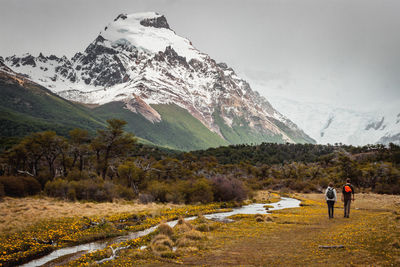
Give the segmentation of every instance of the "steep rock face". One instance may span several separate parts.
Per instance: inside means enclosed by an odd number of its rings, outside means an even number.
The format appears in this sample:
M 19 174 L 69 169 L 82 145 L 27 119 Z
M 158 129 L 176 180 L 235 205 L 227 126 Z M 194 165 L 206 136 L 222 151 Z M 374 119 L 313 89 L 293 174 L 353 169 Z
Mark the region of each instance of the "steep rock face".
M 124 99 L 125 107 L 127 109 L 135 113 L 139 113 L 152 123 L 161 121 L 161 115 L 154 109 L 139 97 L 135 95 L 134 94 L 132 99 L 128 98 Z
M 273 108 L 267 100 L 251 89 L 248 83 L 236 75 L 236 73 L 224 63 L 216 63 L 212 58 L 193 47 L 190 41 L 177 35 L 170 28 L 164 16 L 151 12 L 129 15 L 121 14 L 101 32 L 97 38 L 89 45 L 83 53 L 77 53 L 73 58 L 50 56 L 46 57 L 41 54 L 37 57 L 30 55 L 6 57 L 5 62 L 15 71 L 27 74 L 35 81 L 45 86 L 64 98 L 85 103 L 102 104 L 117 101 L 125 103 L 125 108 L 141 114 L 151 122 L 156 123 L 163 119 L 149 104 L 175 104 L 185 109 L 209 129 L 232 143 L 269 141 L 274 140 L 280 142 L 315 142 L 292 122 Z
M 140 23 L 141 25 L 149 27 L 162 28 L 170 29 L 170 28 L 166 19 L 164 16 L 159 16 L 157 17 L 144 19 L 140 21 Z
M 6 71 L 7 72 L 11 72 L 11 69 L 7 66 L 4 64 L 4 60 L 3 57 L 0 56 L 0 70 Z

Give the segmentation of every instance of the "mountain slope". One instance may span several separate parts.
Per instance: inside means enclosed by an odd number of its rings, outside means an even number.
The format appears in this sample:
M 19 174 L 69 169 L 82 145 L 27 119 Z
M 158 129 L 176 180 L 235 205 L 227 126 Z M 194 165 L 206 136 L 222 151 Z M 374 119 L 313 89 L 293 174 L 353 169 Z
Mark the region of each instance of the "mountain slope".
M 5 67 L 0 67 L 0 136 L 7 137 L 12 137 L 23 136 L 32 132 L 48 130 L 53 130 L 62 135 L 67 135 L 69 130 L 77 127 L 86 129 L 93 132 L 97 129 L 105 126 L 104 121 L 92 115 L 89 109 L 61 98 L 45 88 L 33 82 L 21 75 L 14 73 Z
M 121 118 L 128 122 L 126 129 L 134 134 L 161 146 L 181 150 L 194 150 L 225 145 L 229 144 L 216 134 L 210 131 L 201 123 L 190 114 L 186 110 L 175 105 L 169 105 L 161 104 L 152 106 L 161 116 L 162 120 L 158 123 L 153 123 L 140 114 L 133 113 L 124 107 L 124 102 L 110 102 L 94 109 L 95 113 L 104 119 L 117 118 Z
M 91 109 L 78 104 L 67 101 L 21 75 L 15 73 L 3 66 L 0 70 L 0 137 L 22 137 L 29 133 L 48 130 L 52 130 L 63 136 L 67 136 L 70 129 L 77 128 L 84 128 L 93 133 L 97 129 L 104 127 L 107 119 L 116 118 L 125 119 L 128 123 L 126 130 L 131 132 L 140 137 L 138 142 L 181 150 L 201 149 L 229 144 L 216 134 L 211 132 L 202 124 L 185 110 L 175 105 L 154 105 L 155 109 L 160 113 L 163 119 L 160 123 L 153 124 L 142 115 L 134 113 L 123 107 L 124 103 L 120 102 L 113 102 Z
M 251 89 L 248 83 L 236 75 L 236 73 L 224 63 L 217 63 L 207 55 L 197 50 L 190 41 L 177 35 L 171 30 L 165 17 L 156 13 L 150 12 L 129 15 L 121 14 L 103 30 L 95 40 L 81 53 L 77 53 L 73 58 L 40 55 L 36 57 L 28 54 L 21 57 L 13 56 L 6 58 L 5 62 L 12 69 L 27 75 L 36 82 L 43 85 L 64 98 L 83 103 L 104 105 L 113 102 L 123 103 L 118 112 L 126 114 L 124 108 L 132 113 L 140 114 L 152 124 L 162 123 L 163 117 L 152 105 L 164 105 L 173 104 L 182 108 L 203 124 L 206 128 L 220 137 L 224 143 L 259 143 L 263 141 L 286 142 L 316 142 L 293 123 L 273 108 L 267 100 Z M 220 144 L 221 140 L 213 139 L 211 143 Z M 140 132 L 135 125 L 130 125 L 131 129 Z

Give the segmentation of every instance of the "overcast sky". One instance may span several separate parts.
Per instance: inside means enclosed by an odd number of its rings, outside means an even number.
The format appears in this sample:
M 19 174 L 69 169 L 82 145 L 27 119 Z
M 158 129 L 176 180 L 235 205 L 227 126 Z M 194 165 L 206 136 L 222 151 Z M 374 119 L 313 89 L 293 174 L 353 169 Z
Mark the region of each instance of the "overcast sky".
M 271 95 L 280 95 L 307 101 L 324 102 L 336 105 L 366 110 L 380 106 L 400 104 L 400 1 L 396 0 L 216 0 L 115 0 L 0 0 L 0 55 L 5 56 L 27 52 L 73 56 L 76 52 L 84 50 L 103 28 L 120 13 L 132 13 L 146 11 L 155 11 L 165 15 L 171 27 L 178 34 L 191 40 L 194 46 L 218 61 L 224 61 L 249 80 L 260 93 L 267 97 Z

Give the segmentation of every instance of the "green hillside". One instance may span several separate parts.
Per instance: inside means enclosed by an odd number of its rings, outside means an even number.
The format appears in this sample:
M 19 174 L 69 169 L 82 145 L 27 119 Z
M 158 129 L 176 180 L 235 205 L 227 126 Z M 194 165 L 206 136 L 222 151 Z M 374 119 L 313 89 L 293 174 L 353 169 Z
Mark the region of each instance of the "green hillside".
M 104 121 L 91 114 L 91 110 L 81 105 L 70 102 L 54 94 L 45 88 L 34 83 L 27 82 L 22 85 L 15 80 L 11 76 L 0 72 L 0 137 L 21 137 L 33 132 L 52 130 L 58 134 L 66 136 L 69 130 L 79 127 L 94 132 L 96 129 L 104 127 Z
M 213 115 L 215 121 L 219 127 L 221 132 L 225 139 L 229 141 L 230 144 L 259 144 L 264 142 L 279 143 L 285 143 L 281 135 L 277 135 L 272 133 L 268 134 L 263 133 L 259 132 L 256 132 L 252 129 L 250 127 L 246 121 L 240 118 L 236 118 L 233 120 L 232 127 L 229 127 L 216 111 Z
M 173 149 L 186 150 L 204 149 L 210 147 L 215 147 L 228 144 L 224 139 L 208 130 L 204 125 L 185 110 L 175 105 L 156 105 L 152 106 L 162 115 L 162 121 L 158 123 L 152 123 L 140 115 L 123 108 L 123 104 L 118 102 L 111 103 L 92 109 L 66 100 L 56 95 L 47 89 L 35 83 L 28 81 L 21 85 L 13 76 L 0 71 L 0 128 L 1 146 L 8 146 L 8 143 L 15 143 L 19 138 L 34 132 L 52 130 L 60 135 L 67 136 L 69 131 L 74 128 L 83 128 L 92 133 L 105 126 L 105 120 L 113 118 L 119 118 L 127 121 L 126 130 L 135 134 L 138 138 L 139 142 L 150 145 L 155 145 Z
M 87 129 L 92 134 L 98 129 L 103 128 L 107 119 L 115 118 L 127 120 L 126 131 L 131 132 L 137 136 L 139 141 L 144 144 L 160 146 L 171 149 L 186 151 L 204 149 L 232 144 L 255 144 L 264 142 L 283 143 L 282 136 L 278 135 L 256 132 L 247 125 L 246 121 L 240 118 L 235 118 L 231 129 L 217 113 L 212 114 L 224 138 L 212 132 L 186 110 L 174 104 L 151 105 L 161 115 L 162 121 L 157 123 L 152 123 L 141 115 L 127 110 L 122 102 L 113 102 L 91 109 L 79 104 L 68 101 L 56 95 L 47 89 L 33 82 L 28 81 L 22 82 L 22 76 L 16 77 L 0 71 L 0 146 L 4 148 L 15 142 L 20 138 L 33 132 L 52 130 L 63 136 L 67 136 L 69 131 L 74 128 L 80 128 Z M 313 139 L 307 140 L 302 136 L 291 135 L 291 130 L 277 120 L 276 124 L 297 142 L 302 143 L 308 142 L 313 143 Z
M 227 141 L 231 144 L 260 144 L 264 142 L 271 143 L 286 143 L 281 134 L 276 134 L 272 132 L 266 133 L 256 131 L 250 127 L 245 119 L 238 117 L 234 118 L 232 123 L 232 127 L 228 126 L 222 118 L 218 112 L 214 112 L 213 117 L 217 125 L 219 126 L 221 133 Z M 283 131 L 293 140 L 297 143 L 305 144 L 308 143 L 314 144 L 317 142 L 305 134 L 302 134 L 294 131 L 280 121 L 270 117 L 269 119 L 277 126 Z
M 316 141 L 307 135 L 303 133 L 303 134 L 296 132 L 291 129 L 286 125 L 280 121 L 271 117 L 270 120 L 276 125 L 290 137 L 294 142 L 302 144 L 316 144 Z
M 162 116 L 162 121 L 158 123 L 152 123 L 139 114 L 134 113 L 128 110 L 123 108 L 123 103 L 119 102 L 112 102 L 96 108 L 93 111 L 100 117 L 104 119 L 115 118 L 119 118 L 127 121 L 126 130 L 132 132 L 137 136 L 147 140 L 157 145 L 180 150 L 193 150 L 224 145 L 229 144 L 219 136 L 211 131 L 184 109 L 173 104 L 169 105 L 163 104 L 151 106 Z

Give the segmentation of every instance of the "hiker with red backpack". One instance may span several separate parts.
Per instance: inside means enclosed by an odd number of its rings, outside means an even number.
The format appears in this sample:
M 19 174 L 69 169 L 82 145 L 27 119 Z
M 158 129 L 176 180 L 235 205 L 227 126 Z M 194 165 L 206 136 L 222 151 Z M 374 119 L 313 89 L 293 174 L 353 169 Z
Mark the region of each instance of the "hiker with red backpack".
M 327 203 L 328 207 L 328 211 L 329 219 L 333 218 L 334 212 L 334 203 L 336 202 L 337 198 L 337 196 L 335 188 L 333 188 L 333 184 L 334 183 L 330 182 L 325 192 L 325 196 Z
M 344 218 L 349 218 L 350 211 L 350 207 L 351 201 L 355 201 L 354 194 L 354 189 L 350 182 L 350 179 L 348 179 L 347 178 L 346 183 L 343 187 L 342 192 L 342 200 L 344 203 Z

